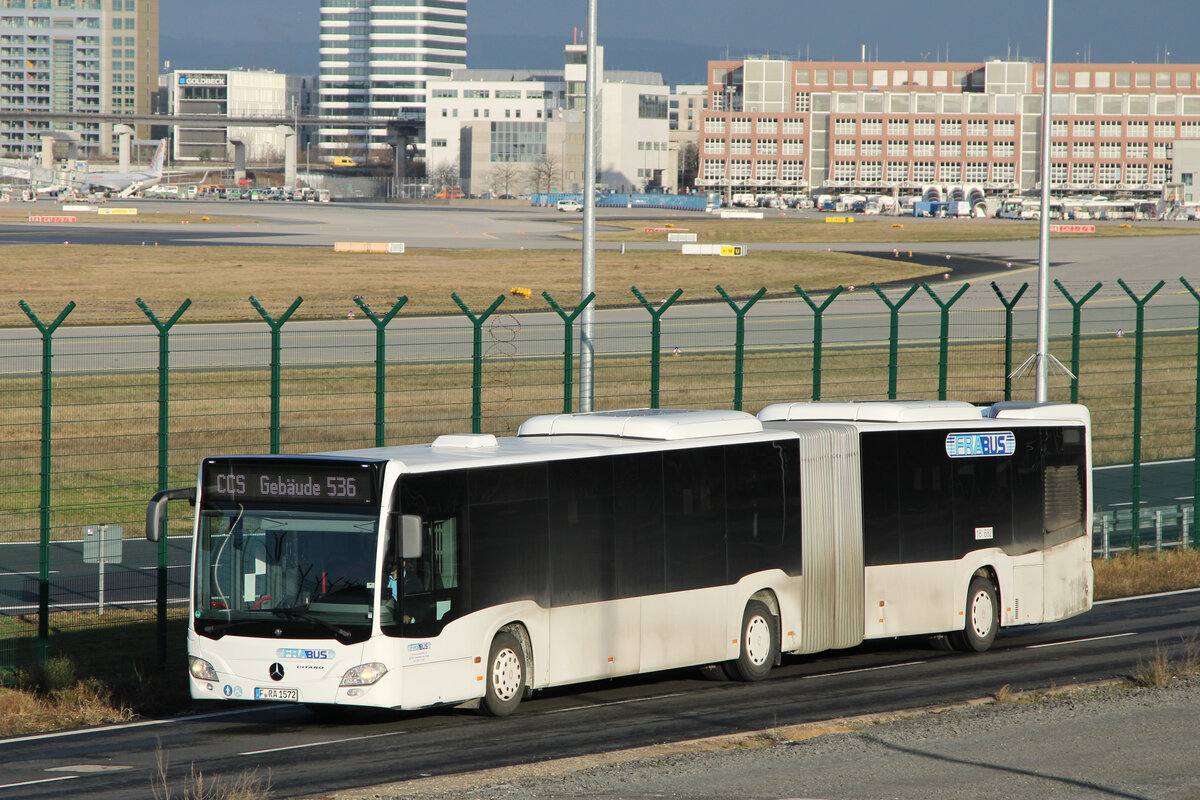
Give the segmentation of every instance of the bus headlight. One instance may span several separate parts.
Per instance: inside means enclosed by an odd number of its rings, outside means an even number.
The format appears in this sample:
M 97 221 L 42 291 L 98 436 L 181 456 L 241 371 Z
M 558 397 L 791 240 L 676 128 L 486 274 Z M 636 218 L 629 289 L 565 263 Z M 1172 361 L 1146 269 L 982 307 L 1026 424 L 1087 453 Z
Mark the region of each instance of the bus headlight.
M 377 662 L 371 662 L 354 667 L 347 671 L 341 681 L 341 686 L 367 686 L 375 684 L 388 672 L 384 664 Z
M 189 655 L 189 670 L 192 676 L 200 680 L 216 681 L 218 678 L 216 671 L 210 663 L 203 659 Z

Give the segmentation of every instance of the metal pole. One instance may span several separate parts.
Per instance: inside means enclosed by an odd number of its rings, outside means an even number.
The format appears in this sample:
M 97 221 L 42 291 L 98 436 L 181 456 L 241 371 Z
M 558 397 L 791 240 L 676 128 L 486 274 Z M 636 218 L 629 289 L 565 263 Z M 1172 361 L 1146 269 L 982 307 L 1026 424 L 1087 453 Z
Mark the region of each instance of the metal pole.
M 595 214 L 596 168 L 597 78 L 596 59 L 597 36 L 596 32 L 597 0 L 587 0 L 587 48 L 585 113 L 584 204 L 581 300 L 595 294 Z M 594 349 L 593 330 L 595 318 L 595 303 L 586 303 L 580 321 L 580 379 L 579 408 L 581 412 L 592 412 L 594 397 Z
M 1035 401 L 1046 402 L 1048 398 L 1048 383 L 1047 379 L 1049 311 L 1048 292 L 1048 251 L 1050 192 L 1051 108 L 1051 93 L 1053 81 L 1052 65 L 1053 15 L 1053 0 L 1047 0 L 1046 46 L 1043 85 L 1042 141 L 1041 164 L 1041 208 L 1039 218 L 1039 252 L 1035 381 Z

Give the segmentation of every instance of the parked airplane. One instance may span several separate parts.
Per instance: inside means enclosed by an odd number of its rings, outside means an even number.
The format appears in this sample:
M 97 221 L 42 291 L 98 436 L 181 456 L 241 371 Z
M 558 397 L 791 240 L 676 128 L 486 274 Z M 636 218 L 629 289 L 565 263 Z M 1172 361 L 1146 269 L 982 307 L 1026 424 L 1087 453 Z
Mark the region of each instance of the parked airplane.
M 120 196 L 125 197 L 159 183 L 164 178 L 164 168 L 166 156 L 167 140 L 163 139 L 159 144 L 151 161 L 148 170 L 140 172 L 96 172 L 71 176 L 71 182 L 78 185 L 84 190 L 98 190 L 116 193 Z

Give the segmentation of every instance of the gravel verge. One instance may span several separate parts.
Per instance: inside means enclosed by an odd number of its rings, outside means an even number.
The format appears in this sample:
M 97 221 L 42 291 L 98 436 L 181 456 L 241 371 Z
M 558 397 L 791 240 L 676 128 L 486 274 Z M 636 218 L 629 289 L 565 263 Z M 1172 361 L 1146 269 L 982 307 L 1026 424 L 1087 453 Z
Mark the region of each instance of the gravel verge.
M 1200 771 L 1195 769 L 1195 731 L 1200 718 L 1200 677 L 1190 677 L 1154 690 L 1111 683 L 985 699 L 962 705 L 777 728 L 752 733 L 654 746 L 535 764 L 337 792 L 323 797 L 333 800 L 563 800 L 574 798 L 606 800 L 741 798 L 878 798 L 1043 800 L 1047 798 L 1161 798 L 1169 800 L 1200 797 Z

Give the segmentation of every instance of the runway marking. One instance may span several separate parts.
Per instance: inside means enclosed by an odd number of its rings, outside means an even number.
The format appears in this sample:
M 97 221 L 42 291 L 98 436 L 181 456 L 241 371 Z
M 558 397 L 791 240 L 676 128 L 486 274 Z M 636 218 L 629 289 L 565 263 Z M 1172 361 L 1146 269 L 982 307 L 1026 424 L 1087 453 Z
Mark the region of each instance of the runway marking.
M 803 676 L 803 679 L 812 679 L 839 676 L 867 672 L 921 664 L 926 663 L 923 659 L 918 661 L 904 662 L 895 664 L 833 672 L 816 674 L 816 675 Z
M 1124 633 L 1068 640 L 1063 641 L 1031 645 L 1027 645 L 1026 649 L 1035 649 L 1052 647 L 1064 645 L 1090 642 L 1097 641 L 1120 638 L 1136 635 L 1137 631 Z
M 404 731 L 394 731 L 384 733 L 354 737 L 303 744 L 251 751 L 242 752 L 238 755 L 247 756 L 323 746 L 364 740 L 399 735 L 404 733 Z
M 81 776 L 64 776 L 34 780 L 16 783 L 0 785 L 0 790 L 54 782 L 75 779 Z

